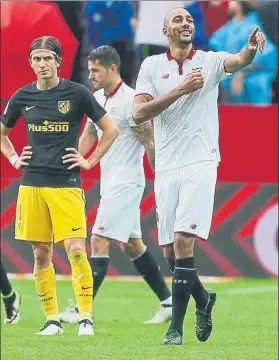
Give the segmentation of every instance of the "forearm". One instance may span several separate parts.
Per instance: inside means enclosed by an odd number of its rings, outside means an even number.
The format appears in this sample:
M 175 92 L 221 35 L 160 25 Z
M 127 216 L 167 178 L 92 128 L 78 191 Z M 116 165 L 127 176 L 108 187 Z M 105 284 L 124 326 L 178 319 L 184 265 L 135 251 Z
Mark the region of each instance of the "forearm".
M 157 116 L 161 113 L 180 98 L 180 97 L 184 95 L 182 91 L 178 87 L 159 98 L 143 103 L 137 103 L 137 99 L 135 97 L 132 116 L 136 124 L 138 125 L 155 118 Z
M 253 61 L 257 53 L 257 49 L 255 50 L 251 50 L 246 46 L 241 50 L 239 54 L 240 60 L 240 64 L 241 68 L 245 67 L 251 64 Z
M 1 135 L 1 153 L 8 159 L 10 159 L 12 155 L 17 155 L 16 151 L 15 150 L 13 145 L 7 135 Z
M 152 143 L 145 144 L 145 150 L 148 157 L 149 162 L 151 167 L 152 167 L 153 171 L 155 168 L 155 149 L 153 141 Z
M 237 54 L 232 55 L 227 58 L 226 59 L 224 64 L 225 66 L 226 72 L 230 73 L 234 73 L 246 67 L 252 63 L 256 55 L 257 51 L 255 50 L 251 50 L 246 47 L 245 47 Z
M 93 167 L 97 164 L 106 153 L 109 149 L 113 143 L 117 136 L 114 132 L 110 133 L 111 132 L 106 133 L 104 132 L 101 137 L 95 150 L 92 154 L 88 159 Z
M 91 150 L 97 138 L 96 136 L 88 134 L 86 132 L 82 134 L 79 140 L 79 143 L 78 150 L 83 157 Z

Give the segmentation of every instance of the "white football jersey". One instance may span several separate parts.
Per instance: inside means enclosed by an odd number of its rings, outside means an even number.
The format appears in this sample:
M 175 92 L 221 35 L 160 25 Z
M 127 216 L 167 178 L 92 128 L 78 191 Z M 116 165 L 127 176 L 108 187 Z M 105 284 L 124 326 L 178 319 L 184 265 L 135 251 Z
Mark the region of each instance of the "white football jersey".
M 136 94 L 150 94 L 155 100 L 172 90 L 182 83 L 187 74 L 198 68 L 202 71 L 204 82 L 203 88 L 191 94 L 183 96 L 170 106 L 154 119 L 155 163 L 155 167 L 156 171 L 163 171 L 182 167 L 197 162 L 210 160 L 220 162 L 220 155 L 218 142 L 219 134 L 218 109 L 217 102 L 219 87 L 219 83 L 226 75 L 224 65 L 224 60 L 232 54 L 224 52 L 206 52 L 192 49 L 188 57 L 183 62 L 179 63 L 171 56 L 170 52 L 148 57 L 143 62 L 139 73 L 136 85 Z
M 121 83 L 113 93 L 107 98 L 104 93 L 103 89 L 97 91 L 93 94 L 99 104 L 105 108 L 119 127 L 119 134 L 110 148 L 100 161 L 101 173 L 101 191 L 105 188 L 113 188 L 120 183 L 134 183 L 145 187 L 145 177 L 143 163 L 144 147 L 134 134 L 132 128 L 137 126 L 132 118 L 132 107 L 135 91 L 124 83 Z M 97 131 L 98 139 L 100 139 L 103 131 L 95 124 Z

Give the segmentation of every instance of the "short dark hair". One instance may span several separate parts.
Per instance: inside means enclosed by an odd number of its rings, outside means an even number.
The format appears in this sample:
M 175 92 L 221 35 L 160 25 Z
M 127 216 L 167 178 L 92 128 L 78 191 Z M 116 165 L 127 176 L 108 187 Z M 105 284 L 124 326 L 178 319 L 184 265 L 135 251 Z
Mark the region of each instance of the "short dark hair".
M 88 61 L 92 61 L 93 62 L 99 60 L 100 64 L 105 67 L 107 68 L 113 64 L 117 66 L 118 71 L 120 70 L 121 62 L 120 57 L 116 49 L 111 46 L 105 45 L 106 46 L 101 46 L 91 51 L 89 55 L 88 56 Z
M 34 40 L 31 45 L 29 51 L 29 56 L 30 58 L 32 51 L 40 49 L 49 50 L 55 53 L 54 56 L 55 56 L 58 63 L 61 64 L 62 60 L 62 54 L 61 47 L 59 42 L 56 38 L 49 36 L 44 36 Z

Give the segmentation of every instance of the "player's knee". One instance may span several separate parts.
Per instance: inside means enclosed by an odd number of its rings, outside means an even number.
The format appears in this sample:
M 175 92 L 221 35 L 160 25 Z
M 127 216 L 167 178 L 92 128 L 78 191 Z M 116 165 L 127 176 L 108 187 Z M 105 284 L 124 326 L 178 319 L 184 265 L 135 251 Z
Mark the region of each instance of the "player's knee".
M 174 270 L 175 262 L 175 255 L 174 251 L 173 244 L 170 244 L 162 246 L 162 250 L 163 250 L 164 257 L 169 266 L 170 270 L 173 274 Z
M 173 249 L 173 244 L 169 244 L 167 245 L 163 245 L 162 248 L 165 259 L 174 258 L 175 258 L 174 247 Z
M 130 239 L 128 243 L 121 243 L 120 248 L 121 246 L 122 251 L 128 254 L 131 259 L 133 259 L 141 255 L 145 252 L 146 248 L 146 247 L 143 242 L 142 239 Z
M 174 244 L 174 245 L 176 256 L 183 257 L 192 257 L 194 254 L 194 247 L 196 235 L 185 233 L 175 233 Z
M 41 268 L 49 266 L 51 262 L 53 250 L 53 247 L 51 243 L 36 243 L 38 244 L 33 244 L 33 246 L 34 260 L 36 265 L 41 267 Z
M 129 247 L 131 251 L 132 246 L 131 244 L 121 243 L 120 244 L 120 248 L 123 253 L 129 253 Z
M 76 238 L 74 239 L 68 239 L 64 241 L 65 248 L 68 255 L 68 256 L 72 253 L 79 251 L 85 251 L 85 239 L 81 238 Z
M 94 256 L 107 256 L 109 253 L 109 240 L 106 239 L 106 238 L 96 235 L 92 235 L 91 240 L 91 255 Z

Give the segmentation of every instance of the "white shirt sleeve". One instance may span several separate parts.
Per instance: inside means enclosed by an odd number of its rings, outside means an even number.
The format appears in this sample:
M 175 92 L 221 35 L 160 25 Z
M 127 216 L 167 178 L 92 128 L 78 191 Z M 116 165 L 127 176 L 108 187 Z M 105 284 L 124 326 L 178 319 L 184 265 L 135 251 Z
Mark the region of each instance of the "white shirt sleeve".
M 151 61 L 150 57 L 147 57 L 143 62 L 140 69 L 137 80 L 136 85 L 136 90 L 135 95 L 144 94 L 148 94 L 155 98 L 155 89 L 153 83 L 151 68 Z
M 232 75 L 232 73 L 227 73 L 225 69 L 224 63 L 227 57 L 231 56 L 232 54 L 229 53 L 224 51 L 221 51 L 217 52 L 213 52 L 213 56 L 215 69 L 216 73 L 216 82 L 218 83 L 227 77 Z
M 136 127 L 138 126 L 134 121 L 132 117 L 132 111 L 134 95 L 130 96 L 128 96 L 126 101 L 125 104 L 125 116 L 128 123 L 130 127 Z

